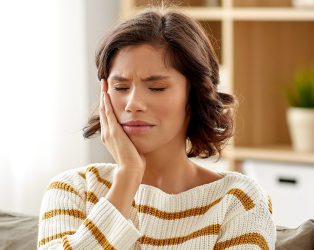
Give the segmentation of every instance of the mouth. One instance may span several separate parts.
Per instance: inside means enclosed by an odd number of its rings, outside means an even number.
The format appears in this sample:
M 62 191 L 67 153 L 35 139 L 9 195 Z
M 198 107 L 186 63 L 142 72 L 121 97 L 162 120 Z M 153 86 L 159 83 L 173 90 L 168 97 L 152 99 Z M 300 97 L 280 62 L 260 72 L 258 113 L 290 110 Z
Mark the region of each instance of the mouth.
M 153 124 L 143 121 L 139 120 L 133 120 L 120 124 L 123 126 L 153 126 Z
M 147 132 L 152 129 L 155 125 L 152 124 L 144 121 L 136 120 L 131 120 L 131 121 L 124 123 L 121 124 L 123 128 L 126 133 L 143 133 Z
M 126 125 L 122 125 L 123 128 L 125 132 L 130 133 L 142 133 L 147 132 L 153 128 L 155 126 L 153 125 L 140 125 L 136 126 Z

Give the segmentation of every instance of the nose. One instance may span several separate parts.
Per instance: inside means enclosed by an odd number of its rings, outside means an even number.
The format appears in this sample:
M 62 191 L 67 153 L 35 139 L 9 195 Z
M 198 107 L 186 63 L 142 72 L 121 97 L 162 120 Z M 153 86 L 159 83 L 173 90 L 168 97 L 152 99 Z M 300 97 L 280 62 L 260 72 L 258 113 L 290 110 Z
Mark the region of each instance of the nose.
M 132 88 L 134 89 L 132 90 L 127 98 L 128 98 L 127 103 L 125 109 L 126 112 L 145 112 L 147 109 L 147 107 L 143 93 L 140 93 L 140 90 L 136 88 Z

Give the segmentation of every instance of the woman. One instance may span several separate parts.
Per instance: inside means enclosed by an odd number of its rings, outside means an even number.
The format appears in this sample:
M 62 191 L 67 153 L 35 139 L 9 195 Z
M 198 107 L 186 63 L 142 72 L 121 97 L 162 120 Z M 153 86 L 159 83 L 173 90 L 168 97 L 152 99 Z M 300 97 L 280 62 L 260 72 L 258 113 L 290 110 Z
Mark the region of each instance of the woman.
M 51 181 L 44 196 L 41 208 L 38 241 L 38 249 L 210 249 L 274 249 L 276 236 L 275 226 L 273 220 L 270 199 L 265 191 L 254 181 L 240 173 L 228 171 L 210 171 L 190 161 L 188 157 L 197 157 L 207 158 L 218 153 L 220 159 L 222 148 L 233 135 L 233 121 L 232 108 L 236 108 L 237 102 L 234 96 L 217 92 L 219 65 L 213 48 L 204 31 L 197 22 L 176 10 L 162 9 L 151 7 L 132 18 L 121 23 L 108 32 L 100 42 L 96 52 L 96 63 L 102 91 L 98 115 L 90 117 L 88 125 L 84 129 L 84 137 L 88 138 L 100 132 L 102 141 L 116 160 L 117 164 L 98 163 L 61 173 Z

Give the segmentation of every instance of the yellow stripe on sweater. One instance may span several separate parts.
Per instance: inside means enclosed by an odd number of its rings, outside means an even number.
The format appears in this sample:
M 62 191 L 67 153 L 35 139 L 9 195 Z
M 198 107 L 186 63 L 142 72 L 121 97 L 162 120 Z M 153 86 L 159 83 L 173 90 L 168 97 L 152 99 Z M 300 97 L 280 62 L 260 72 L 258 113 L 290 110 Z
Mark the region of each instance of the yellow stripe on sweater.
M 162 211 L 152 207 L 145 205 L 135 205 L 135 207 L 138 211 L 140 213 L 150 214 L 151 215 L 161 219 L 167 220 L 171 220 L 180 219 L 193 216 L 202 215 L 206 213 L 211 207 L 220 202 L 222 198 L 219 198 L 219 199 L 208 205 L 203 207 L 199 207 L 182 211 L 178 212 L 168 212 Z
M 75 231 L 67 231 L 67 232 L 56 234 L 54 235 L 43 239 L 38 242 L 38 248 L 42 245 L 43 245 L 53 240 L 61 238 L 66 235 L 70 235 L 75 234 Z
M 240 200 L 244 207 L 247 211 L 253 208 L 255 205 L 252 200 L 245 192 L 240 189 L 234 188 L 235 189 L 230 189 L 227 193 L 227 194 L 231 194 L 235 196 Z
M 253 244 L 257 245 L 263 250 L 269 250 L 269 248 L 265 239 L 263 236 L 257 233 L 249 233 L 231 239 L 223 242 L 216 243 L 214 247 L 214 250 L 221 250 L 234 246 L 245 244 Z
M 138 241 L 142 244 L 146 244 L 156 246 L 160 246 L 177 245 L 185 242 L 191 239 L 206 235 L 218 235 L 220 231 L 221 227 L 221 225 L 217 224 L 215 225 L 211 225 L 204 228 L 200 230 L 194 232 L 186 236 L 180 237 L 161 239 L 156 239 L 149 237 L 143 236 L 138 239 Z
M 78 210 L 74 209 L 66 210 L 68 209 L 57 209 L 44 213 L 43 215 L 40 222 L 41 222 L 46 219 L 51 218 L 58 215 L 67 215 L 72 216 L 79 219 L 84 220 L 86 217 L 86 215 L 82 212 Z
M 70 185 L 66 183 L 60 182 L 53 182 L 47 187 L 46 192 L 51 189 L 58 189 L 73 193 L 79 196 L 80 196 L 74 188 Z
M 78 172 L 78 173 L 82 178 L 86 179 L 86 177 L 85 173 L 82 173 Z
M 133 200 L 132 206 L 136 208 L 139 213 L 149 214 L 158 218 L 166 220 L 171 220 L 180 219 L 188 217 L 202 215 L 206 213 L 209 209 L 220 202 L 223 198 L 224 197 L 222 197 L 207 205 L 202 207 L 198 207 L 178 212 L 167 212 L 145 205 L 135 205 L 135 203 Z M 248 210 L 252 209 L 255 205 L 252 200 L 246 193 L 239 189 L 231 189 L 225 194 L 231 194 L 238 198 L 241 202 L 243 206 L 246 210 Z
M 272 202 L 270 197 L 268 195 L 268 205 L 270 213 L 272 214 L 273 210 L 272 212 Z
M 62 237 L 62 242 L 64 250 L 73 250 L 73 249 L 70 244 L 66 235 Z
M 101 179 L 98 169 L 95 167 L 88 167 L 86 170 L 85 175 L 88 172 L 93 172 L 96 176 L 98 181 L 104 184 L 110 189 L 112 185 L 112 183 L 108 181 L 103 179 L 102 177 Z
M 99 229 L 91 220 L 87 219 L 86 219 L 83 224 L 88 228 L 99 243 L 103 248 L 103 249 L 114 250 L 116 249 L 110 244 L 106 238 Z
M 86 201 L 88 201 L 94 204 L 96 204 L 99 200 L 97 196 L 92 192 L 85 192 L 86 196 Z

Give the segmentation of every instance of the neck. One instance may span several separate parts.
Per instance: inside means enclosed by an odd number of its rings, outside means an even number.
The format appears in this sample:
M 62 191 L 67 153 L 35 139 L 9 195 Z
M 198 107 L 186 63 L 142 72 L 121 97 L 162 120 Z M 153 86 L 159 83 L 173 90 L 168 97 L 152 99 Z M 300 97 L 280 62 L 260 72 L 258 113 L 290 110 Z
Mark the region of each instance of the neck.
M 186 154 L 185 143 L 184 144 L 179 145 L 164 146 L 150 153 L 144 154 L 146 161 L 146 167 L 145 172 L 143 176 L 142 183 L 156 187 L 162 190 L 167 193 L 179 193 L 183 191 L 187 190 L 192 186 L 195 181 L 197 177 L 197 170 L 194 163 L 189 160 Z

